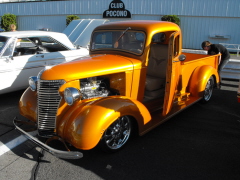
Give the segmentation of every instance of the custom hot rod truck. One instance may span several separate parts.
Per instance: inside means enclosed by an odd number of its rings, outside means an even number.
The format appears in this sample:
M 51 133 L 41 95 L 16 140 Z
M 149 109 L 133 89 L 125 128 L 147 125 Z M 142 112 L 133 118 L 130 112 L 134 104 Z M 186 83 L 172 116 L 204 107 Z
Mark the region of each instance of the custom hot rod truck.
M 182 53 L 182 39 L 180 27 L 173 23 L 157 21 L 123 21 L 121 22 L 113 22 L 98 26 L 92 33 L 90 45 L 90 53 L 88 57 L 80 58 L 73 61 L 45 68 L 38 76 L 29 78 L 29 87 L 21 97 L 19 104 L 21 115 L 33 122 L 38 135 L 36 137 L 31 135 L 20 126 L 24 121 L 15 118 L 13 122 L 18 130 L 39 146 L 56 156 L 62 158 L 80 158 L 84 155 L 79 151 L 66 151 L 55 149 L 48 142 L 58 139 L 66 145 L 71 145 L 80 150 L 88 150 L 98 146 L 107 151 L 113 152 L 122 148 L 128 141 L 134 129 L 141 136 L 189 106 L 199 101 L 206 102 L 210 100 L 214 87 L 219 87 L 219 76 L 217 71 L 219 55 L 212 56 L 199 54 Z M 47 139 L 46 144 L 41 139 Z

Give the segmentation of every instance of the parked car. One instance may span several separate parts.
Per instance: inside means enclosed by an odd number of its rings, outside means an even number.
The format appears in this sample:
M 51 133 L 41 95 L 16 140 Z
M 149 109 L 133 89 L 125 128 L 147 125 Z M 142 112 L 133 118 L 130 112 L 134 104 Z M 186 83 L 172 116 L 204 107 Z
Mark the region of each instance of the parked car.
M 88 150 L 98 146 L 108 152 L 116 152 L 125 146 L 133 132 L 143 135 L 188 107 L 200 101 L 206 104 L 211 98 L 214 87 L 219 87 L 219 75 L 217 71 L 219 62 L 219 54 L 213 55 L 182 53 L 182 36 L 180 27 L 173 23 L 161 21 L 151 21 L 122 21 L 106 23 L 95 28 L 91 36 L 89 57 L 61 64 L 42 70 L 38 77 L 31 77 L 29 81 L 30 87 L 25 91 L 20 100 L 19 107 L 21 115 L 33 122 L 34 128 L 38 133 L 38 137 L 33 137 L 20 126 L 24 122 L 15 118 L 13 122 L 18 130 L 39 146 L 58 157 L 65 158 L 80 158 L 84 155 L 79 151 L 61 151 L 50 146 L 52 140 L 59 140 L 66 145 L 70 144 L 79 150 Z M 47 145 L 41 140 L 46 139 Z
M 61 63 L 70 61 L 78 57 L 87 56 L 90 52 L 85 48 L 77 49 L 67 37 L 65 34 L 56 32 L 40 31 L 17 31 L 15 32 L 1 32 L 0 37 L 0 94 L 6 93 L 26 88 L 28 87 L 28 80 L 29 76 L 33 75 L 37 75 L 40 70 L 47 66 L 55 65 Z

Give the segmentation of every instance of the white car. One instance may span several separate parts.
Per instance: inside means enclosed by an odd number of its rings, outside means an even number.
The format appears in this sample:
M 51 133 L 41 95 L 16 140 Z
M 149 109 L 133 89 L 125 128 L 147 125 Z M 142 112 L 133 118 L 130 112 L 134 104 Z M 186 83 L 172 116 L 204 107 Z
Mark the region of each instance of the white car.
M 0 94 L 2 94 L 26 88 L 28 85 L 28 78 L 31 76 L 36 76 L 39 72 L 42 69 L 46 66 L 50 66 L 61 63 L 73 60 L 80 57 L 89 55 L 88 49 L 84 48 L 79 49 L 75 47 L 65 34 L 56 32 L 42 31 L 16 31 L 14 32 L 4 32 L 0 33 Z

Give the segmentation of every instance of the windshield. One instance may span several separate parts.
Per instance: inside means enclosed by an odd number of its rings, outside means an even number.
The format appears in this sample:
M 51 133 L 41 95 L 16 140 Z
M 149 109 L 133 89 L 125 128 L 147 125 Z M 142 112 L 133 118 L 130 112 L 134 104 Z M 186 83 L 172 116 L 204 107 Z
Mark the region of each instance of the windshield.
M 9 38 L 1 36 L 0 37 L 0 51 L 1 51 L 8 40 Z
M 133 31 L 129 30 L 127 31 L 123 34 L 124 31 L 115 31 L 111 30 L 113 31 L 100 31 L 94 32 L 92 41 L 92 45 L 91 50 L 104 50 L 106 49 L 111 50 L 127 51 L 136 54 L 142 54 L 145 40 L 145 35 L 143 32 L 139 31 Z

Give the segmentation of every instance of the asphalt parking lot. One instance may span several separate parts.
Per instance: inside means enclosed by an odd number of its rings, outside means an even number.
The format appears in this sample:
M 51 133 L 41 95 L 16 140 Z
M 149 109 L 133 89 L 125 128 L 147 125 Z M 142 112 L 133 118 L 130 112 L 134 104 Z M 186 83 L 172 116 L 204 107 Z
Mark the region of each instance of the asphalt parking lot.
M 67 179 L 89 179 L 93 180 L 112 179 L 140 180 L 151 179 L 202 179 L 240 179 L 240 174 L 239 170 L 240 164 L 240 103 L 238 103 L 236 97 L 237 81 L 224 80 L 221 90 L 215 90 L 212 98 L 210 102 L 206 104 L 195 104 L 145 135 L 141 137 L 134 137 L 123 150 L 113 154 L 107 154 L 95 149 L 88 151 L 83 151 L 84 157 L 78 160 L 67 160 L 59 159 L 46 152 L 41 156 L 42 151 L 34 146 L 31 142 L 26 141 L 14 148 L 4 153 L 0 157 L 0 176 L 2 180 L 27 179 L 45 180 L 52 179 L 64 180 Z M 12 120 L 15 115 L 19 115 L 17 105 L 20 97 L 23 91 L 1 95 L 0 108 L 0 128 L 1 132 L 0 141 L 3 144 L 7 144 L 7 136 L 11 139 L 19 137 L 19 134 L 14 129 L 12 125 Z
M 236 91 L 222 90 L 215 90 L 212 101 L 205 105 L 198 103 L 173 118 L 142 137 L 133 138 L 125 149 L 115 154 L 106 154 L 94 149 L 94 150 L 84 152 L 84 158 L 79 160 L 61 160 L 54 157 L 46 152 L 42 158 L 36 171 L 36 179 L 60 179 L 81 177 L 80 179 L 137 179 L 141 180 L 150 179 L 206 179 L 240 179 L 240 174 L 239 170 L 240 164 L 240 110 L 239 112 L 240 105 L 236 101 Z

